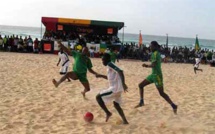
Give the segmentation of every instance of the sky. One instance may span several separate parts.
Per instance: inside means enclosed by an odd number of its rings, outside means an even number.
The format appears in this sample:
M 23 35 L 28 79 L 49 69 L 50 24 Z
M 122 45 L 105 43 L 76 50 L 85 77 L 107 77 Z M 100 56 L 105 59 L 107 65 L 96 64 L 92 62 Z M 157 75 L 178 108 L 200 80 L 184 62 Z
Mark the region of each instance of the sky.
M 0 21 L 0 25 L 26 26 L 37 27 L 41 26 L 41 16 L 48 17 L 73 18 L 82 19 L 111 21 L 124 22 L 125 24 L 124 33 L 134 33 L 138 34 L 141 29 L 141 34 L 154 35 L 159 35 L 164 36 L 168 33 L 169 36 L 194 38 L 197 33 L 200 38 L 211 39 L 215 40 L 215 0 L 2 0 L 1 2 Z M 123 29 L 118 32 L 122 33 Z

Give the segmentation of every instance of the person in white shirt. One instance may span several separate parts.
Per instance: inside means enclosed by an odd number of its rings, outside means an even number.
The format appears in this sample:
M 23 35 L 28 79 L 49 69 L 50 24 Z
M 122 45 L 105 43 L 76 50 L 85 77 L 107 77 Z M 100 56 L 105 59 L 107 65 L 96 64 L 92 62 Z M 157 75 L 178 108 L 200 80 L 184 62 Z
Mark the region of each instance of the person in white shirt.
M 196 71 L 202 71 L 200 72 L 204 71 L 202 69 L 198 69 L 199 67 L 200 62 L 201 64 L 201 60 L 203 57 L 203 53 L 202 55 L 199 51 L 199 53 L 197 53 L 197 58 L 195 58 L 195 62 L 196 62 L 194 65 L 194 72 L 196 75 Z
M 76 45 L 74 41 L 70 42 L 70 49 L 73 50 L 74 50 L 75 45 Z
M 122 91 L 127 92 L 127 86 L 125 83 L 123 71 L 117 67 L 114 63 L 111 62 L 111 58 L 109 54 L 107 53 L 105 53 L 102 59 L 103 65 L 106 66 L 107 66 L 107 77 L 106 75 L 96 74 L 96 75 L 97 78 L 101 78 L 108 79 L 109 83 L 109 88 L 100 92 L 96 97 L 96 99 L 101 108 L 105 111 L 106 115 L 106 123 L 108 120 L 112 115 L 112 114 L 107 108 L 105 104 L 106 103 L 111 101 L 111 102 L 113 101 L 114 106 L 123 120 L 123 124 L 128 124 L 128 122 L 121 107 L 120 108 L 121 98 L 122 100 L 121 95 L 124 92 Z
M 65 75 L 67 73 L 69 65 L 69 58 L 67 53 L 62 50 L 64 49 L 60 48 L 60 51 L 58 53 L 59 59 L 57 65 L 58 66 L 60 62 L 61 64 L 60 73 L 61 75 Z M 67 78 L 69 82 L 72 81 L 68 78 Z
M 89 50 L 90 53 L 90 57 L 93 58 L 94 56 L 94 48 L 92 47 L 91 46 Z

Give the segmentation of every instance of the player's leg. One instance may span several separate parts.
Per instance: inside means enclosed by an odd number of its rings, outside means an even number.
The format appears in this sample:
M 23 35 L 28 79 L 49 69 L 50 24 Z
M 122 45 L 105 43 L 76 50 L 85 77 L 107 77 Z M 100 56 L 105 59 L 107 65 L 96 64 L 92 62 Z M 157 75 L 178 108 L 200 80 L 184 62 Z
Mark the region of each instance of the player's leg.
M 118 112 L 121 117 L 123 121 L 123 124 L 128 124 L 128 122 L 122 109 L 120 106 L 120 104 L 114 101 L 113 102 L 114 106 Z
M 82 84 L 84 87 L 84 91 L 81 92 L 83 96 L 84 98 L 86 93 L 86 92 L 90 91 L 90 85 L 87 78 L 86 73 L 76 73 L 79 80 Z
M 70 82 L 71 81 L 69 77 L 67 77 L 68 82 Z M 61 75 L 66 75 L 66 73 L 64 73 L 60 72 Z
M 195 70 L 203 72 L 202 71 L 204 70 L 200 69 L 196 68 L 198 69 Z
M 174 113 L 177 114 L 177 105 L 174 104 L 170 98 L 164 91 L 163 86 L 159 86 L 161 87 L 157 87 L 157 89 L 159 92 L 160 96 L 161 96 L 172 106 L 173 110 Z
M 75 72 L 71 71 L 73 72 L 69 72 L 65 74 L 67 75 L 62 76 L 60 80 L 58 81 L 57 82 L 54 78 L 52 81 L 55 86 L 56 87 L 57 87 L 64 81 L 68 78 L 70 78 L 74 80 L 77 80 L 78 78 Z
M 137 108 L 143 106 L 144 106 L 144 87 L 152 83 L 151 81 L 150 83 L 150 81 L 146 79 L 144 80 L 140 83 L 139 84 L 139 89 L 140 101 L 138 105 L 134 107 Z M 146 77 L 149 78 L 149 77 L 150 76 Z
M 196 75 L 196 72 L 197 68 L 195 66 L 194 68 L 194 72 Z
M 60 75 L 61 73 L 61 75 L 65 75 L 67 73 L 68 69 L 68 65 L 65 65 L 61 67 Z M 70 77 L 67 77 L 68 82 L 72 81 L 68 78 Z
M 86 82 L 81 82 L 84 87 L 84 91 L 81 92 L 84 98 L 86 93 L 86 92 L 90 91 L 90 85 L 88 81 Z
M 112 114 L 107 108 L 102 98 L 102 96 L 107 96 L 112 94 L 111 90 L 110 92 L 106 91 L 108 92 L 99 93 L 96 97 L 96 99 L 99 105 L 104 111 L 106 114 L 106 121 L 105 119 L 106 123 L 112 115 Z
M 159 92 L 160 96 L 162 96 L 172 107 L 175 114 L 177 114 L 177 105 L 174 104 L 168 95 L 164 92 L 163 83 L 163 79 L 162 75 L 156 75 L 154 78 L 154 80 L 156 87 Z
M 65 66 L 65 71 L 67 74 L 68 68 L 68 66 Z M 68 82 L 70 82 L 71 81 L 69 77 L 67 77 Z

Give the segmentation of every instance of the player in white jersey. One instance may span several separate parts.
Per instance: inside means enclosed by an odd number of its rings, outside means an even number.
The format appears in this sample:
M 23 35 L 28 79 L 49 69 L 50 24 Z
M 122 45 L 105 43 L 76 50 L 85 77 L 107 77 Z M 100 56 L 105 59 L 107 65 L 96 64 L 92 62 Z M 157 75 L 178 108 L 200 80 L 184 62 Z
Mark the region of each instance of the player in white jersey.
M 196 75 L 196 71 L 202 71 L 200 72 L 204 71 L 202 69 L 198 69 L 199 65 L 201 61 L 201 58 L 204 56 L 200 55 L 199 54 L 198 58 L 195 58 L 196 65 L 195 63 L 194 67 L 194 71 Z
M 106 115 L 106 123 L 112 114 L 107 108 L 105 104 L 106 101 L 106 103 L 112 101 L 113 101 L 114 106 L 123 120 L 123 124 L 128 124 L 128 122 L 121 107 L 120 108 L 121 99 L 121 95 L 122 93 L 127 91 L 127 87 L 125 83 L 123 71 L 117 67 L 114 63 L 111 62 L 111 58 L 109 54 L 107 53 L 105 53 L 102 59 L 103 65 L 106 66 L 107 66 L 107 77 L 106 75 L 96 74 L 96 76 L 97 78 L 102 77 L 100 78 L 108 79 L 109 83 L 109 88 L 100 92 L 96 97 L 96 99 L 101 108 L 105 111 Z
M 59 59 L 57 65 L 58 66 L 60 62 L 61 64 L 60 73 L 61 75 L 65 75 L 67 73 L 69 65 L 69 59 L 68 54 L 61 49 L 60 50 L 58 53 Z M 71 81 L 69 80 L 71 79 L 67 78 L 69 82 Z

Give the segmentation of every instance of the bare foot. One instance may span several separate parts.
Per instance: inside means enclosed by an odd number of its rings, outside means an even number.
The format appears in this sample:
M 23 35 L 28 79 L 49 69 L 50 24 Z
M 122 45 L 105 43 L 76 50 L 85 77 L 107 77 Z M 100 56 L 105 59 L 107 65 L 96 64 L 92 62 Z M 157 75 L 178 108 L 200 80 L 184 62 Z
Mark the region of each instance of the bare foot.
M 82 92 L 81 93 L 85 99 L 85 93 L 87 92 L 84 91 Z
M 107 123 L 109 119 L 112 115 L 112 113 L 110 113 L 106 115 L 106 121 Z
M 177 114 L 177 110 L 178 106 L 176 104 L 176 106 L 173 110 L 174 114 Z
M 70 78 L 68 81 L 69 82 L 71 82 Z
M 134 108 L 138 108 L 144 106 L 144 103 L 139 103 L 139 104 L 134 107 Z
M 130 124 L 126 121 L 123 121 L 123 124 Z
M 58 86 L 57 82 L 54 78 L 52 81 L 55 87 L 57 88 Z

